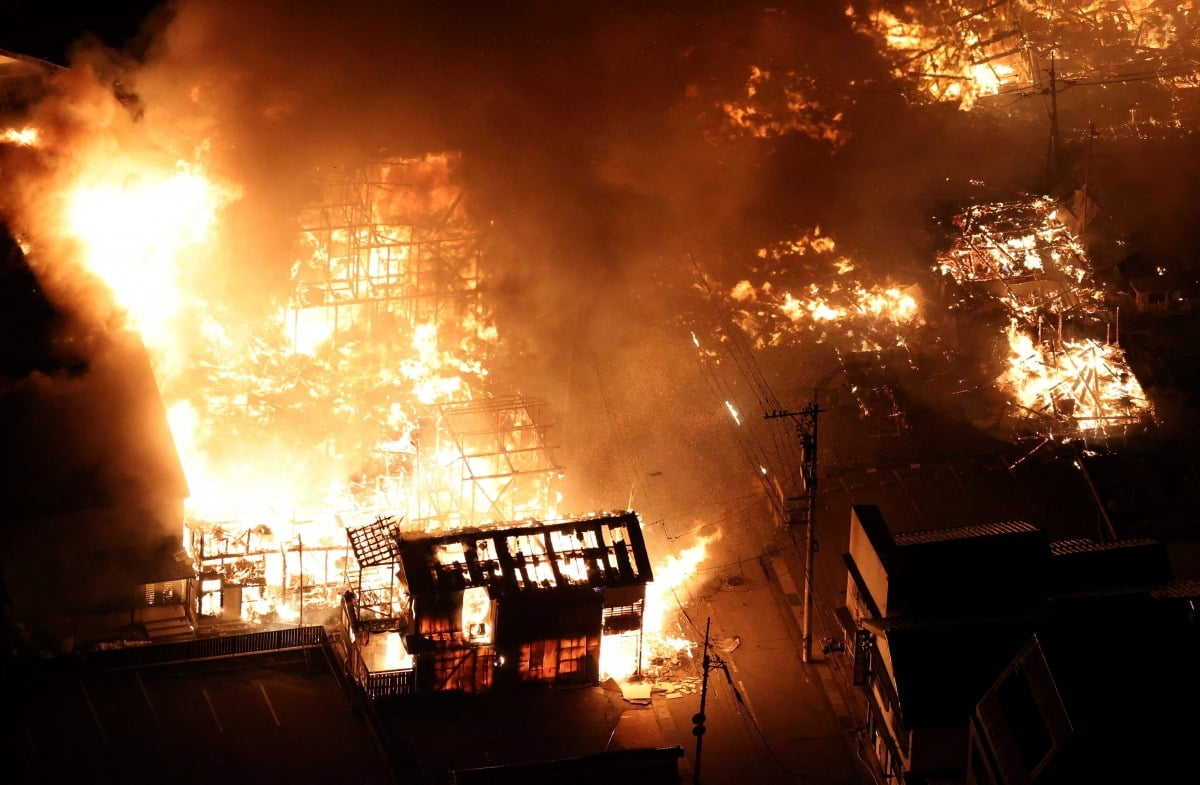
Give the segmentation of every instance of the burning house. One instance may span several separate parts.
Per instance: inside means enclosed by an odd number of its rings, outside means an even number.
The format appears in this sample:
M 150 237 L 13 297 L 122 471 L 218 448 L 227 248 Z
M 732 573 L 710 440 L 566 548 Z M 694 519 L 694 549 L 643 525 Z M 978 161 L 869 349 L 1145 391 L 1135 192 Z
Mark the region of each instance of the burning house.
M 646 587 L 653 577 L 637 514 L 625 513 L 594 518 L 469 529 L 448 533 L 405 535 L 394 522 L 384 520 L 348 531 L 360 582 L 343 596 L 342 625 L 348 670 L 371 697 L 435 691 L 481 692 L 506 683 L 584 684 L 597 682 L 602 672 L 602 657 L 623 657 L 640 664 Z
M 953 245 L 938 257 L 938 268 L 945 281 L 954 283 L 968 296 L 998 301 L 1016 316 L 1034 322 L 1040 316 L 1062 313 L 1081 304 L 1081 296 L 1088 294 L 1081 287 L 1089 268 L 1086 253 L 1078 239 L 1059 218 L 1060 207 L 1052 198 L 1036 197 L 974 205 L 953 218 L 956 235 Z
M 1106 133 L 1143 137 L 1155 129 L 1185 128 L 1186 95 L 1194 84 L 1195 19 L 1190 3 L 1131 2 L 1118 3 L 1064 0 L 1048 3 L 1015 0 L 1011 2 L 964 2 L 960 0 L 938 0 L 896 9 L 882 3 L 853 4 L 848 12 L 859 30 L 875 39 L 914 102 L 950 103 L 965 111 L 981 106 L 1007 109 L 1024 98 L 1057 94 L 1077 85 L 1103 85 L 1112 89 L 1099 107 Z M 1136 85 L 1136 97 L 1124 91 L 1129 84 Z
M 1006 344 L 998 385 L 1009 394 L 1019 423 L 1028 423 L 1040 434 L 1092 434 L 1108 436 L 1153 419 L 1153 409 L 1119 347 L 1118 310 L 1107 305 L 1104 292 L 1093 280 L 1090 260 L 1078 238 L 1059 218 L 1060 205 L 1045 196 L 975 205 L 953 218 L 956 234 L 950 247 L 939 255 L 937 268 L 953 297 L 975 309 L 999 311 L 1007 319 Z
M 481 243 L 465 214 L 463 192 L 453 184 L 454 155 L 372 161 L 348 173 L 338 168 L 314 178 L 314 201 L 300 215 L 299 255 L 291 270 L 292 298 L 273 331 L 252 333 L 250 347 L 217 346 L 217 373 L 205 381 L 209 394 L 177 400 L 172 419 L 195 487 L 184 539 L 198 572 L 197 610 L 203 620 L 263 623 L 301 619 L 306 610 L 331 614 L 346 587 L 361 588 L 365 570 L 378 565 L 347 545 L 347 530 L 398 511 L 406 533 L 453 529 L 552 513 L 557 500 L 553 487 L 561 473 L 548 442 L 549 423 L 541 403 L 522 395 L 498 396 L 485 389 L 486 361 L 494 335 L 481 289 Z M 247 485 L 239 477 L 238 467 L 264 447 L 277 453 L 263 464 L 277 467 Z M 261 433 L 265 446 L 225 441 L 222 433 Z M 264 482 L 285 491 L 279 501 L 260 497 Z

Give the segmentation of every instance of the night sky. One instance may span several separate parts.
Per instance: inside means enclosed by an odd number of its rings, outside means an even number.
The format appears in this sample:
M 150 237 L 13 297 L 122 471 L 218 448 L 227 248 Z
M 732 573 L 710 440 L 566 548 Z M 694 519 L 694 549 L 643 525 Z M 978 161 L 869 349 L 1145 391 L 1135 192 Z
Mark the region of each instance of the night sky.
M 143 23 L 155 9 L 166 4 L 149 0 L 124 0 L 101 3 L 45 3 L 17 0 L 0 6 L 0 49 L 28 55 L 61 65 L 67 64 L 70 48 L 83 37 L 90 34 L 110 46 L 120 48 L 136 39 Z

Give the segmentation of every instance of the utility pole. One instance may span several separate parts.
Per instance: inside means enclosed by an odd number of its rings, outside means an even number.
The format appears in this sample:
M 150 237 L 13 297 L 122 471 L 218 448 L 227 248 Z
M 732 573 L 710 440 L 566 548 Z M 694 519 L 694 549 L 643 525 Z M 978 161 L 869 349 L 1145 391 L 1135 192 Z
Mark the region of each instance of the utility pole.
M 1087 228 L 1090 178 L 1091 165 L 1094 141 L 1097 135 L 1094 121 L 1089 121 L 1089 128 L 1084 177 L 1082 189 L 1082 195 L 1079 222 L 1079 232 L 1081 236 Z
M 807 528 L 804 571 L 802 633 L 802 662 L 809 663 L 812 657 L 813 572 L 817 541 L 815 537 L 815 527 L 818 481 L 818 415 L 825 410 L 819 408 L 815 391 L 813 402 L 798 411 L 779 410 L 770 412 L 763 416 L 768 419 L 787 417 L 795 421 L 802 454 L 801 476 L 803 495 L 788 500 L 801 503 L 798 512 L 803 515 Z M 795 524 L 795 517 L 789 521 L 789 526 Z
M 726 663 L 721 659 L 710 655 L 710 638 L 711 616 L 706 622 L 704 645 L 702 664 L 703 669 L 701 694 L 698 712 L 693 717 L 693 734 L 696 738 L 696 748 L 693 769 L 693 785 L 701 785 L 701 763 L 702 743 L 706 730 L 705 722 L 706 718 L 705 710 L 708 690 L 709 673 L 712 668 L 721 668 L 724 672 L 728 683 L 738 703 L 745 705 L 742 696 L 735 686 Z
M 1047 166 L 1052 188 L 1056 183 L 1059 173 L 1060 144 L 1057 102 L 1057 78 L 1054 53 L 1052 51 L 1050 60 L 1049 77 L 1049 86 L 1048 91 L 1050 98 L 1050 136 Z
M 698 712 L 693 717 L 693 733 L 696 738 L 696 750 L 693 770 L 694 774 L 693 781 L 694 785 L 700 785 L 702 743 L 706 728 L 705 724 L 706 716 L 705 712 L 708 686 L 709 671 L 711 666 L 711 658 L 709 652 L 709 636 L 711 621 L 711 616 L 706 622 L 702 664 L 703 669 L 701 694 Z
M 304 597 L 303 551 L 303 545 L 302 536 L 298 535 L 297 537 L 299 545 L 299 612 L 298 627 L 303 627 Z

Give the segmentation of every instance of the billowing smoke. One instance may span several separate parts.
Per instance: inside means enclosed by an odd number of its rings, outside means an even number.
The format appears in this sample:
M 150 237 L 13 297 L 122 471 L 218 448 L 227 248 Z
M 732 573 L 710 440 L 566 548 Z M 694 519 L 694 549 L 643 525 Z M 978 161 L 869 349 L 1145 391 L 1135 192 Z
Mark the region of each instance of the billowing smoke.
M 749 9 L 719 2 L 566 4 L 527 2 L 471 7 L 355 0 L 337 3 L 275 0 L 180 0 L 149 19 L 136 57 L 82 44 L 34 116 L 48 132 L 47 153 L 15 151 L 5 159 L 5 217 L 16 232 L 38 237 L 39 221 L 52 214 L 58 176 L 71 170 L 77 145 L 133 145 L 168 160 L 199 160 L 224 191 L 216 253 L 181 271 L 196 292 L 247 318 L 282 305 L 297 251 L 297 213 L 311 198 L 311 173 L 391 155 L 412 156 L 455 149 L 472 219 L 488 234 L 488 288 L 506 350 L 492 382 L 550 401 L 560 424 L 554 437 L 569 475 L 567 511 L 645 505 L 673 531 L 750 512 L 725 509 L 756 481 L 729 435 L 728 414 L 700 371 L 688 328 L 723 321 L 697 293 L 702 274 L 729 289 L 762 262 L 758 250 L 822 230 L 874 272 L 914 281 L 932 260 L 929 216 L 937 199 L 976 179 L 996 188 L 1037 181 L 1044 167 L 1045 129 L 1037 112 L 1009 127 L 952 110 L 912 110 L 867 37 L 855 32 L 841 2 L 796 3 Z M 43 247 L 32 263 L 53 304 L 75 324 L 103 324 L 119 310 L 103 308 L 66 247 Z M 805 351 L 763 359 L 784 405 L 801 405 L 816 382 Z
M 140 59 L 81 45 L 70 70 L 56 79 L 52 97 L 37 109 L 39 123 L 54 130 L 44 176 L 22 178 L 35 192 L 20 194 L 16 228 L 36 234 L 37 221 L 51 212 L 58 177 L 69 172 L 74 144 L 111 145 L 115 155 L 126 142 L 170 158 L 202 159 L 209 176 L 237 191 L 222 208 L 220 254 L 182 272 L 194 287 L 233 310 L 251 312 L 277 307 L 286 293 L 297 238 L 296 217 L 314 167 L 348 166 L 379 155 L 462 150 L 461 175 L 475 220 L 491 228 L 490 283 L 511 365 L 495 375 L 510 386 L 548 399 L 559 408 L 565 462 L 587 489 L 584 504 L 615 507 L 627 502 L 629 443 L 666 440 L 664 461 L 692 464 L 713 437 L 694 428 L 710 415 L 676 409 L 674 380 L 694 372 L 694 358 L 678 322 L 697 272 L 690 259 L 734 266 L 764 225 L 810 225 L 826 210 L 834 145 L 813 135 L 789 132 L 785 94 L 771 110 L 761 105 L 769 77 L 802 85 L 827 128 L 844 109 L 838 92 L 853 76 L 838 40 L 860 57 L 865 51 L 834 8 L 748 11 L 690 5 L 644 9 L 633 3 L 587 10 L 532 3 L 497 9 L 407 7 L 378 2 L 324 3 L 180 2 L 150 20 Z M 46 250 L 38 270 L 55 302 L 65 309 L 94 308 L 97 298 L 74 291 L 85 284 L 65 248 Z M 758 73 L 756 115 L 773 127 L 767 140 L 731 122 L 726 106 L 749 98 L 746 81 Z M 711 479 L 680 471 L 671 482 L 711 488 Z

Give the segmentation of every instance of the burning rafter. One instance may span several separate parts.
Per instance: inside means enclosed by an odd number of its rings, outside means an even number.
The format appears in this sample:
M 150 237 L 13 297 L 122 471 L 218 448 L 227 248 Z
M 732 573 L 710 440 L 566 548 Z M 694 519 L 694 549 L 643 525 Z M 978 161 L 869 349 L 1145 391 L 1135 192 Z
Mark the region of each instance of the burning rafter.
M 1064 328 L 1086 334 L 1089 324 L 1082 318 L 1088 313 L 1102 311 L 1103 291 L 1085 283 L 1092 264 L 1078 239 L 1059 218 L 1060 205 L 1045 196 L 1020 200 L 975 205 L 954 218 L 959 233 L 949 250 L 939 255 L 937 270 L 968 291 L 1001 303 L 1012 319 L 1007 335 L 1008 354 L 999 381 L 1025 418 L 1033 418 L 1039 428 L 1076 433 L 1107 433 L 1114 428 L 1152 419 L 1153 410 L 1118 346 L 1093 337 L 1064 338 Z
M 896 76 L 913 84 L 915 96 L 922 100 L 955 102 L 963 109 L 971 109 L 980 98 L 1026 87 L 1036 80 L 1036 71 L 1030 59 L 1018 9 L 1008 0 L 968 3 L 944 0 L 903 7 L 897 13 L 870 3 L 870 8 L 859 11 L 852 6 L 847 12 L 854 19 L 860 30 L 879 40 L 891 62 Z
M 938 256 L 938 271 L 966 288 L 984 292 L 999 299 L 1014 313 L 1028 319 L 1043 311 L 1058 313 L 1074 307 L 1082 301 L 1095 299 L 1098 293 L 1080 286 L 1091 267 L 1086 253 L 1078 239 L 1059 218 L 1061 207 L 1049 197 L 1033 197 L 1020 200 L 974 205 L 953 219 L 959 233 L 951 247 Z
M 1105 433 L 1152 419 L 1153 410 L 1136 377 L 1126 363 L 1123 351 L 1115 345 L 1088 338 L 1073 340 L 1056 335 L 1039 342 L 1013 324 L 1008 331 L 1010 355 L 1000 382 L 1012 392 L 1015 402 L 1025 414 L 1053 430 L 1065 428 L 1070 432 Z
M 959 109 L 972 109 L 980 99 L 1001 94 L 1035 94 L 1047 90 L 1046 74 L 1052 56 L 1064 85 L 1094 81 L 1155 80 L 1168 87 L 1196 85 L 1196 35 L 1198 22 L 1191 1 L 1169 3 L 1152 0 L 1056 0 L 1048 3 L 1031 0 L 937 0 L 898 8 L 889 3 L 866 2 L 847 10 L 860 30 L 876 39 L 893 65 L 895 76 L 912 84 L 916 100 L 958 103 Z

